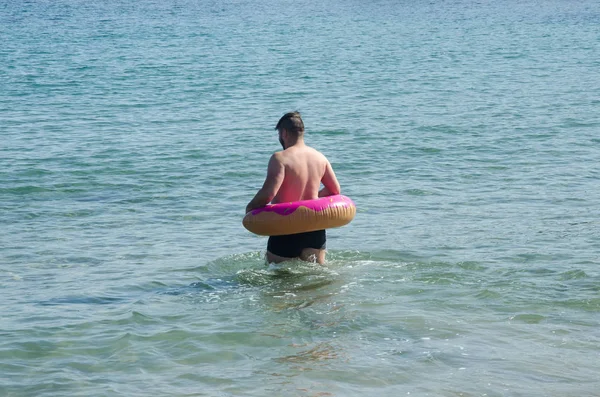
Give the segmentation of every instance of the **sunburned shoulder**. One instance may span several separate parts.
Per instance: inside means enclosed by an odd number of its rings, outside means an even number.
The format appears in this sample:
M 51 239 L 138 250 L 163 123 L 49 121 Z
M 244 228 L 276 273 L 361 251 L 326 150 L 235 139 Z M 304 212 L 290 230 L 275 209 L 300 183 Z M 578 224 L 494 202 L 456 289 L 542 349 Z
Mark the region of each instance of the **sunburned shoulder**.
M 274 167 L 276 168 L 282 166 L 286 161 L 286 156 L 284 155 L 282 151 L 278 152 L 273 153 L 269 161 L 269 167 Z
M 309 146 L 305 146 L 303 149 L 304 152 L 311 155 L 321 156 L 325 157 L 324 156 L 321 152 L 314 148 Z
M 326 161 L 326 157 L 322 153 L 315 149 L 306 145 L 301 147 L 291 147 L 282 151 L 277 152 L 272 156 L 282 162 L 284 162 L 287 160 L 291 161 L 295 161 L 302 158 L 310 158 L 314 160 Z

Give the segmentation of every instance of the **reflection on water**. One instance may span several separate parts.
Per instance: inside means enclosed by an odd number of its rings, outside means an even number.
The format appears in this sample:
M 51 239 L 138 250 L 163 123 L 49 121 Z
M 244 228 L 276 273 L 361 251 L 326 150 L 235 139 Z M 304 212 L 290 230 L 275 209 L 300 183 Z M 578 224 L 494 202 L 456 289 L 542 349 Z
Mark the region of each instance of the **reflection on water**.
M 316 363 L 329 360 L 340 359 L 342 354 L 340 350 L 330 342 L 321 342 L 313 345 L 307 344 L 292 344 L 291 347 L 299 350 L 298 353 L 276 358 L 273 360 L 281 364 L 303 364 L 303 365 Z
M 301 374 L 312 373 L 316 374 L 348 361 L 348 352 L 342 341 L 338 342 L 337 336 L 354 331 L 352 324 L 357 313 L 353 310 L 346 312 L 346 303 L 339 299 L 348 289 L 347 274 L 340 273 L 340 264 L 332 263 L 328 266 L 298 261 L 290 261 L 275 265 L 265 265 L 263 257 L 258 253 L 244 253 L 220 258 L 192 271 L 200 279 L 178 290 L 200 316 L 210 312 L 209 317 L 221 321 L 211 324 L 202 337 L 203 345 L 214 351 L 225 350 L 234 344 L 240 359 L 246 355 L 261 364 L 252 371 L 259 377 L 268 377 L 271 395 L 329 395 L 326 387 L 303 380 Z M 223 346 L 223 334 L 228 335 L 227 347 Z
M 312 306 L 316 303 L 327 303 L 330 299 L 339 289 L 339 274 L 332 270 L 322 265 L 294 260 L 275 265 L 273 264 L 261 269 L 245 269 L 237 272 L 237 278 L 242 283 L 247 282 L 261 285 L 260 292 L 260 300 L 269 310 L 280 311 L 291 309 L 302 309 Z
M 568 271 L 536 271 L 535 284 L 530 276 L 534 268 L 506 268 L 478 262 L 427 261 L 403 252 L 387 250 L 370 253 L 332 252 L 327 267 L 295 260 L 276 265 L 265 265 L 263 256 L 256 252 L 226 256 L 187 272 L 198 280 L 176 290 L 190 306 L 194 320 L 203 326 L 193 340 L 207 349 L 197 363 L 220 351 L 222 361 L 232 360 L 238 365 L 252 365 L 252 372 L 270 383 L 269 395 L 325 395 L 347 395 L 345 390 L 331 390 L 331 382 L 322 383 L 324 373 L 342 383 L 365 385 L 390 385 L 399 382 L 427 382 L 427 376 L 444 376 L 451 371 L 476 382 L 480 377 L 474 369 L 489 353 L 488 345 L 502 346 L 501 354 L 509 356 L 519 371 L 532 374 L 547 370 L 548 360 L 536 368 L 528 357 L 520 358 L 519 354 L 532 342 L 551 347 L 548 356 L 563 348 L 578 354 L 594 355 L 597 351 L 587 343 L 570 343 L 587 334 L 576 330 L 573 326 L 588 327 L 596 323 L 588 314 L 595 312 L 594 297 L 596 278 L 575 269 Z M 564 291 L 577 287 L 583 304 L 575 306 L 581 315 L 571 310 L 567 325 L 555 307 L 563 307 Z M 486 363 L 485 372 L 507 371 L 502 361 Z M 493 333 L 500 328 L 503 335 L 525 335 L 525 340 L 507 337 L 501 340 Z M 552 366 L 551 374 L 560 373 L 560 368 Z M 172 308 L 172 302 L 167 297 L 165 306 Z M 495 387 L 487 386 L 484 391 L 493 391 Z M 459 379 L 454 385 L 463 385 Z

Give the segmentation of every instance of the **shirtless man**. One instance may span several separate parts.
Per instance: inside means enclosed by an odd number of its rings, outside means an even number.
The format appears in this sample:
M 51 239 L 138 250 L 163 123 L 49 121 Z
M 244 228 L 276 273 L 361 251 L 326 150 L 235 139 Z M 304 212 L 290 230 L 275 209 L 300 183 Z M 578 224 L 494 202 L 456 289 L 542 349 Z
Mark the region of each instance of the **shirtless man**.
M 292 112 L 284 115 L 279 121 L 276 127 L 283 150 L 275 153 L 271 157 L 268 164 L 267 176 L 263 185 L 246 207 L 246 213 L 271 203 L 299 201 L 340 194 L 340 186 L 331 165 L 325 156 L 318 151 L 306 145 L 304 141 L 304 125 L 299 112 Z M 269 263 L 277 263 L 294 258 L 299 258 L 305 261 L 315 261 L 320 264 L 325 263 L 326 234 L 325 230 L 311 232 L 269 237 L 266 258 Z M 321 182 L 324 186 L 320 191 Z

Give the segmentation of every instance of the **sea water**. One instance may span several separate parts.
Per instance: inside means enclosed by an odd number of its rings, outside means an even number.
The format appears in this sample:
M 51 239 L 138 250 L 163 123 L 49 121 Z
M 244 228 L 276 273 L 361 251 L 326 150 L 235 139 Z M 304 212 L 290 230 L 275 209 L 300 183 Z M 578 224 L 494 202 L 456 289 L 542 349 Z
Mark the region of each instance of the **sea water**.
M 439 0 L 307 1 L 266 0 L 4 1 L 0 7 L 0 396 L 593 396 L 599 394 L 600 332 L 600 5 L 596 0 L 498 1 Z M 329 157 L 345 194 L 355 200 L 359 211 L 351 225 L 328 231 L 327 267 L 297 262 L 267 266 L 264 261 L 266 238 L 252 235 L 241 226 L 245 206 L 263 182 L 269 156 L 280 147 L 274 127 L 281 114 L 298 109 L 304 117 L 308 142 Z

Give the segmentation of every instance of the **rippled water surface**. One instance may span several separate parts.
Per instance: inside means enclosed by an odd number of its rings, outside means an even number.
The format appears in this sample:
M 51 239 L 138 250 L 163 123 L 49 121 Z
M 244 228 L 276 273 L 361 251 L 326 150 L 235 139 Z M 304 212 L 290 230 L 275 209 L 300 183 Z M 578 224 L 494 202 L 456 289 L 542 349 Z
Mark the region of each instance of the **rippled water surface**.
M 597 396 L 600 347 L 600 137 L 600 5 L 595 1 L 306 1 L 102 1 L 0 1 L 0 245 L 0 396 Z M 358 204 L 358 215 L 349 226 L 328 231 L 328 266 L 294 262 L 277 266 L 264 265 L 265 238 L 252 235 L 241 226 L 244 207 L 262 183 L 269 155 L 280 148 L 273 127 L 284 111 L 301 110 L 307 129 L 307 141 L 329 157 L 346 194 Z

